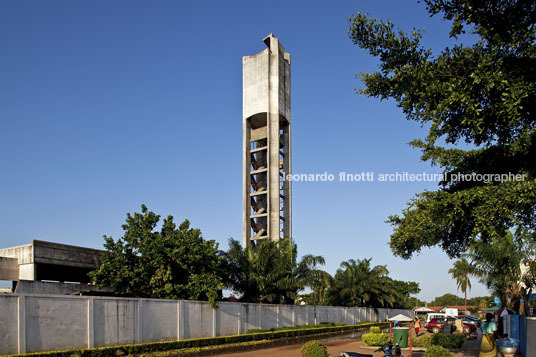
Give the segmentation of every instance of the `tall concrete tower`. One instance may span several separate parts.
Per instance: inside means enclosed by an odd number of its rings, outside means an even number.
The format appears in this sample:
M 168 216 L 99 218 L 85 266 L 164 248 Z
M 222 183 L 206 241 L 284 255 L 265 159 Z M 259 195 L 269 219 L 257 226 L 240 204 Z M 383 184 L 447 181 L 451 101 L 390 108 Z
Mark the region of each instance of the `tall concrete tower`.
M 243 243 L 244 247 L 259 239 L 269 239 L 276 242 L 281 238 L 291 238 L 291 181 L 285 179 L 291 172 L 290 89 L 290 54 L 286 52 L 277 38 L 271 34 L 262 40 L 268 48 L 256 55 L 243 57 Z

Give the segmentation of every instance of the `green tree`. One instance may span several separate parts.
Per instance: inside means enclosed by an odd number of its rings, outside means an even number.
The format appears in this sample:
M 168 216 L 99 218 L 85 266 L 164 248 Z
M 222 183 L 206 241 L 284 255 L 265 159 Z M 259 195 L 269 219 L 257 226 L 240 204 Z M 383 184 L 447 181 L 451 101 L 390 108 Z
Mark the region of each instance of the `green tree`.
M 357 260 L 350 259 L 341 263 L 341 268 L 337 270 L 332 285 L 327 293 L 327 301 L 329 305 L 342 306 L 373 307 L 392 307 L 396 299 L 396 293 L 393 280 L 388 277 L 388 271 L 386 267 L 379 265 L 372 268 L 370 264 L 371 258 L 367 259 Z
M 388 221 L 393 227 L 390 245 L 395 255 L 408 259 L 424 247 L 439 246 L 451 257 L 456 257 L 477 239 L 489 242 L 494 237 L 503 237 L 509 229 L 520 226 L 533 233 L 536 227 L 536 166 L 533 161 L 536 156 L 536 45 L 535 8 L 533 0 L 493 0 L 482 2 L 467 0 L 424 0 L 431 15 L 441 14 L 447 20 L 452 21 L 450 37 L 462 41 L 466 30 L 474 35 L 465 42 L 460 42 L 436 54 L 421 45 L 422 31 L 414 29 L 409 34 L 395 28 L 390 21 L 377 20 L 360 13 L 350 19 L 349 35 L 353 43 L 380 59 L 378 72 L 360 74 L 366 88 L 358 93 L 382 99 L 393 98 L 409 120 L 417 121 L 430 130 L 425 138 L 413 141 L 411 145 L 422 150 L 422 159 L 442 168 L 444 177 L 437 191 L 429 191 L 418 194 L 399 215 L 390 216 Z M 506 179 L 488 176 L 478 181 L 478 174 L 504 174 Z M 468 180 L 458 174 L 475 177 Z M 519 175 L 515 181 L 509 174 Z
M 504 237 L 495 237 L 489 242 L 481 240 L 475 241 L 466 255 L 474 262 L 475 271 L 481 282 L 493 291 L 495 295 L 499 296 L 506 305 L 519 311 L 519 304 L 522 296 L 526 302 L 532 291 L 536 286 L 535 272 L 536 266 L 534 259 L 536 255 L 536 243 L 533 238 L 533 235 L 523 230 L 518 230 L 515 235 L 509 232 Z M 527 268 L 524 272 L 521 267 L 523 263 Z
M 443 295 L 435 298 L 435 299 L 431 301 L 429 305 L 432 306 L 438 306 L 457 305 L 461 305 L 464 301 L 464 299 L 453 294 L 447 293 Z
M 393 305 L 394 308 L 409 309 L 419 305 L 423 306 L 418 299 L 409 296 L 413 294 L 418 294 L 421 290 L 417 282 L 408 282 L 396 280 L 393 280 L 393 288 L 396 293 L 396 299 Z
M 460 289 L 464 295 L 465 310 L 467 310 L 467 291 L 471 289 L 470 275 L 475 274 L 475 270 L 473 265 L 467 261 L 467 259 L 463 257 L 455 262 L 453 268 L 449 269 L 448 273 L 452 275 L 453 279 L 455 279 L 457 283 L 458 289 Z
M 99 286 L 111 288 L 114 292 L 132 294 L 143 297 L 178 299 L 207 300 L 214 306 L 219 293 L 223 287 L 223 270 L 222 259 L 218 253 L 218 244 L 212 240 L 204 240 L 199 229 L 191 229 L 187 219 L 178 227 L 174 224 L 172 215 L 165 218 L 160 231 L 155 230 L 161 218 L 142 204 L 142 213 L 127 214 L 126 224 L 122 226 L 124 233 L 116 242 L 112 237 L 104 236 L 106 251 L 103 256 L 102 263 L 98 269 L 89 274 Z
M 268 303 L 294 303 L 298 295 L 297 294 L 307 286 L 313 287 L 322 274 L 316 267 L 324 264 L 324 258 L 320 256 L 306 255 L 298 262 L 296 261 L 297 251 L 296 245 L 292 243 L 290 239 L 283 239 L 278 242 L 274 242 L 267 240 L 262 240 L 243 249 L 238 241 L 230 238 L 228 251 L 224 255 L 230 275 L 227 286 L 235 292 L 241 295 L 240 300 L 245 302 Z

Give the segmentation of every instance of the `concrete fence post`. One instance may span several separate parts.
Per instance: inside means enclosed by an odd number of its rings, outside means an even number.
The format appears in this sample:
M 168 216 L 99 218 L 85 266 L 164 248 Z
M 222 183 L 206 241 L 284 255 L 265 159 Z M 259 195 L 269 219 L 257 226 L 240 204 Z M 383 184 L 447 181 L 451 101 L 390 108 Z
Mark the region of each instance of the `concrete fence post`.
M 276 320 L 276 327 L 278 328 L 282 327 L 280 325 L 280 316 L 281 312 L 280 309 L 280 305 L 277 305 L 276 311 L 277 315 Z
M 143 322 L 142 312 L 143 310 L 143 299 L 138 299 L 137 306 L 136 327 L 136 342 L 141 344 L 142 340 L 143 326 L 142 328 Z
M 18 297 L 18 353 L 26 353 L 26 300 L 24 295 Z
M 216 337 L 217 335 L 217 320 L 218 316 L 217 309 L 213 308 L 212 309 L 212 337 Z
M 184 301 L 181 300 L 177 301 L 177 340 L 180 340 L 184 338 L 184 333 L 183 329 L 182 322 L 184 319 L 184 311 L 183 302 Z
M 241 304 L 238 305 L 237 322 L 237 334 L 241 334 L 242 315 L 242 308 Z
M 94 299 L 93 297 L 89 297 L 87 301 L 88 305 L 87 306 L 87 348 L 93 348 L 94 346 Z

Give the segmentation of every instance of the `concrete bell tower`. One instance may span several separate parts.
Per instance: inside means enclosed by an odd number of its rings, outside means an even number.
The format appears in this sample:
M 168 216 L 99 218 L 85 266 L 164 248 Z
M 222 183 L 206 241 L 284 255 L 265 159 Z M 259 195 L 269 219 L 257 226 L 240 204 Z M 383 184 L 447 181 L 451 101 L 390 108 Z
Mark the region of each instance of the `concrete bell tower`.
M 290 54 L 286 52 L 277 38 L 270 34 L 262 40 L 268 48 L 256 55 L 243 57 L 243 242 L 244 248 L 256 240 L 265 239 L 276 241 L 282 238 L 292 238 L 291 221 L 291 181 L 284 178 L 291 173 L 290 88 Z

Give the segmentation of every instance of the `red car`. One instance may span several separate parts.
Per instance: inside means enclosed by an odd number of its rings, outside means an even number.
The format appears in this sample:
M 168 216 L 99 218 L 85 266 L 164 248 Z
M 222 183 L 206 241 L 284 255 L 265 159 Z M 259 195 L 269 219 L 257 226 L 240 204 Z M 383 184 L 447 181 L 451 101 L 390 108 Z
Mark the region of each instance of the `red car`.
M 440 318 L 435 318 L 431 320 L 428 324 L 427 328 L 429 332 L 437 333 L 442 331 L 444 325 L 449 324 L 453 325 L 457 318 L 449 317 L 445 318 L 444 316 Z M 469 334 L 477 331 L 477 325 L 464 321 L 463 322 L 463 334 Z

